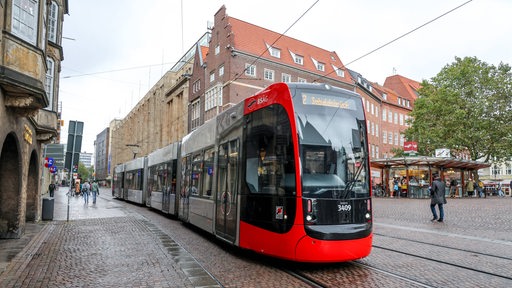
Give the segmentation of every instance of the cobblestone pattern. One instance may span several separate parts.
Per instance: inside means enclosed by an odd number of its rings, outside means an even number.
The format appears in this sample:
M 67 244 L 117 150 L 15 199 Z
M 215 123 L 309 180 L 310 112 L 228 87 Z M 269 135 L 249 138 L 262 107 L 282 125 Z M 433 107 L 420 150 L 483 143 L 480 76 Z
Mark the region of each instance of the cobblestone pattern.
M 83 218 L 87 220 L 57 221 L 49 222 L 7 267 L 5 273 L 0 274 L 0 287 L 220 287 L 309 287 L 300 280 L 283 272 L 280 268 L 294 268 L 294 265 L 241 250 L 216 240 L 212 236 L 147 208 L 112 199 L 102 191 L 102 198 L 96 205 L 84 204 L 78 199 L 71 198 L 71 218 Z M 449 199 L 445 209 L 445 223 L 432 223 L 428 199 L 398 199 L 380 198 L 374 200 L 374 244 L 424 256 L 440 255 L 439 259 L 470 266 L 479 265 L 488 271 L 503 272 L 512 265 L 505 259 L 497 260 L 501 268 L 493 269 L 493 263 L 488 257 L 476 254 L 485 253 L 512 258 L 512 212 L 512 198 L 484 198 Z M 371 256 L 359 261 L 376 268 L 402 275 L 402 279 L 352 263 L 304 266 L 303 272 L 321 280 L 328 287 L 417 287 L 421 286 L 406 280 L 411 279 L 436 287 L 511 287 L 510 280 L 490 277 L 474 271 L 458 269 L 446 264 L 441 264 L 374 247 Z M 466 249 L 474 254 L 450 250 L 441 246 Z M 66 205 L 61 198 L 55 207 Z M 55 217 L 62 220 L 63 214 L 60 210 Z M 213 276 L 221 285 L 211 282 Z
M 91 219 L 68 222 L 56 221 L 48 224 L 32 243 L 16 258 L 12 262 L 0 277 L 0 287 L 193 287 L 187 276 L 163 248 L 156 237 L 141 221 L 131 217 L 118 217 L 114 218 Z

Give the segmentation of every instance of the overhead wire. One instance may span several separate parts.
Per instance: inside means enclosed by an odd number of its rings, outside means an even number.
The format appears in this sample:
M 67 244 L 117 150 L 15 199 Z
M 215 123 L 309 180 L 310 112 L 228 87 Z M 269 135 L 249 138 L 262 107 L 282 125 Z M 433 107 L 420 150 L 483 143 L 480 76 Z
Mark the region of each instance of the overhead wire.
M 274 46 L 275 42 L 276 43 L 293 27 L 320 1 L 316 0 L 312 5 L 295 20 L 291 25 L 274 40 L 270 45 L 270 46 Z M 254 59 L 249 66 L 249 67 L 253 65 L 258 61 L 259 61 L 264 54 L 268 51 L 268 48 L 262 51 L 259 55 L 259 56 Z M 240 78 L 241 75 L 244 74 L 248 67 L 247 67 L 240 72 L 234 75 L 238 75 L 232 80 L 230 81 L 235 81 Z
M 350 61 L 344 65 L 346 67 L 358 61 L 363 58 L 364 58 L 385 47 L 412 33 L 437 20 L 464 6 L 473 1 L 474 0 L 469 0 L 465 2 L 434 18 L 415 28 L 387 42 L 355 59 L 351 61 Z M 336 69 L 314 80 L 313 82 L 315 82 L 323 78 L 325 78 L 331 74 L 337 71 L 337 69 Z

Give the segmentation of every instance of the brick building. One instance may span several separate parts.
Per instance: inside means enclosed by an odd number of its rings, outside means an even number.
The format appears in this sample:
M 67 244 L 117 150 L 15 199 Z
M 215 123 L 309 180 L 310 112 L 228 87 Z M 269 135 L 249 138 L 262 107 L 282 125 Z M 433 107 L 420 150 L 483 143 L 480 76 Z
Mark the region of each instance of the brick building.
M 354 91 L 354 84 L 341 60 L 335 52 L 326 50 L 304 42 L 246 22 L 226 15 L 226 7 L 222 6 L 214 16 L 214 24 L 211 30 L 211 35 L 207 52 L 204 48 L 200 53 L 196 53 L 192 75 L 190 79 L 190 106 L 188 126 L 190 131 L 221 112 L 275 82 L 322 82 Z
M 59 128 L 58 97 L 60 64 L 63 59 L 62 38 L 63 15 L 68 13 L 68 0 L 41 1 L 37 0 L 26 1 L 12 0 L 2 2 L 0 6 L 1 23 L 0 48 L 0 124 L 0 238 L 18 238 L 23 235 L 26 221 L 37 221 L 41 219 L 42 206 L 41 187 L 49 185 L 43 181 L 49 170 L 43 167 L 43 145 L 59 141 Z
M 375 158 L 392 156 L 392 148 L 402 148 L 404 140 L 401 134 L 407 127 L 405 122 L 414 102 L 419 83 L 399 75 L 389 76 L 383 86 L 365 79 L 362 75 L 346 68 L 336 53 L 249 23 L 226 14 L 226 7 L 222 6 L 214 15 L 214 22 L 209 32 L 188 51 L 178 63 L 186 62 L 186 68 L 166 75 L 157 83 L 125 118 L 111 127 L 112 135 L 112 161 L 111 170 L 116 164 L 125 162 L 135 157 L 144 156 L 157 149 L 178 141 L 185 135 L 226 109 L 275 82 L 320 82 L 354 91 L 362 96 L 366 113 L 371 157 Z M 154 113 L 149 113 L 148 107 L 161 107 Z M 169 76 L 173 80 L 163 80 Z M 154 105 L 161 102 L 167 105 Z M 163 92 L 156 92 L 159 88 Z

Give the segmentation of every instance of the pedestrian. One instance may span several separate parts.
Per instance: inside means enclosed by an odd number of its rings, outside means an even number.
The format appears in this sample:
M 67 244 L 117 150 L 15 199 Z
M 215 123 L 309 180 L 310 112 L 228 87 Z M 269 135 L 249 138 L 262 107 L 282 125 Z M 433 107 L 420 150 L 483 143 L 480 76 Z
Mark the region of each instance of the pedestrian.
M 479 193 L 479 197 L 481 198 L 485 197 L 484 188 L 484 183 L 480 180 L 478 180 L 478 188 L 477 188 Z
M 430 206 L 432 214 L 433 214 L 432 222 L 437 220 L 439 222 L 443 222 L 444 220 L 444 210 L 443 205 L 447 203 L 445 196 L 445 183 L 441 180 L 439 176 L 436 176 L 431 188 L 430 195 L 431 193 L 431 202 Z M 438 219 L 435 206 L 438 205 L 439 213 L 439 217 Z
M 88 199 L 90 187 L 90 185 L 88 181 L 85 181 L 83 185 L 82 186 L 82 190 L 81 190 L 83 198 L 84 198 L 84 203 L 86 204 L 88 203 Z
M 400 195 L 399 190 L 398 179 L 396 178 L 394 179 L 393 188 L 395 197 L 398 197 L 399 199 Z
M 394 196 L 394 179 L 390 177 L 388 182 L 388 186 L 390 197 L 393 198 Z
M 81 193 L 81 183 L 80 179 L 76 179 L 74 183 L 74 187 L 75 195 L 76 196 L 78 197 Z
M 99 196 L 99 186 L 97 182 L 98 181 L 93 181 L 93 182 L 91 186 L 91 190 L 93 198 L 93 204 L 97 203 L 96 202 L 96 198 L 98 194 Z
M 504 194 L 501 183 L 499 183 L 498 186 L 497 191 L 498 189 L 498 196 L 500 197 L 504 197 Z
M 473 178 L 469 178 L 469 180 L 466 184 L 466 190 L 468 197 L 472 197 L 473 196 L 474 188 L 474 183 L 472 179 Z
M 455 198 L 458 183 L 456 179 L 454 177 L 452 180 L 451 178 L 450 185 L 450 198 Z
M 56 186 L 52 181 L 49 185 L 48 189 L 49 191 L 50 197 L 54 197 L 54 192 L 56 188 Z

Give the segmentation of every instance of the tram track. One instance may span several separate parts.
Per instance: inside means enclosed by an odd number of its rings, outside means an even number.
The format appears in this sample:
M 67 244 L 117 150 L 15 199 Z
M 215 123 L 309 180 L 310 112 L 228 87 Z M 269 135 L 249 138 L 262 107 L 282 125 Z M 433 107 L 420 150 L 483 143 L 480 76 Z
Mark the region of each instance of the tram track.
M 362 263 L 356 260 L 357 261 L 352 261 L 353 264 L 362 268 L 369 269 L 376 272 L 398 279 L 399 279 L 409 284 L 417 285 L 420 287 L 428 288 L 432 288 L 437 287 L 419 281 L 390 271 L 375 267 L 368 264 Z
M 394 239 L 399 240 L 406 241 L 419 244 L 432 246 L 438 248 L 442 248 L 449 249 L 462 252 L 469 253 L 476 255 L 491 257 L 492 257 L 504 260 L 508 260 L 512 261 L 512 257 L 504 256 L 493 254 L 485 253 L 473 250 L 466 249 L 450 246 L 440 244 L 417 240 L 405 238 L 404 237 L 392 236 L 379 233 L 374 233 L 374 235 L 381 237 L 385 237 Z M 373 245 L 373 247 L 377 247 L 378 249 L 378 246 Z
M 420 255 L 386 247 L 381 246 L 377 245 L 373 245 L 373 247 L 384 250 L 403 255 L 433 262 L 437 264 L 442 264 L 466 270 L 480 273 L 489 276 L 497 277 L 503 279 L 508 280 L 512 280 L 512 277 L 491 272 L 475 268 L 470 267 L 466 265 L 459 264 L 430 257 Z M 494 257 L 493 255 L 489 257 Z
M 325 284 L 318 281 L 309 276 L 308 276 L 301 272 L 285 269 L 281 269 L 282 271 L 291 276 L 297 279 L 298 279 L 309 286 L 313 288 L 319 288 L 330 287 L 325 285 Z

